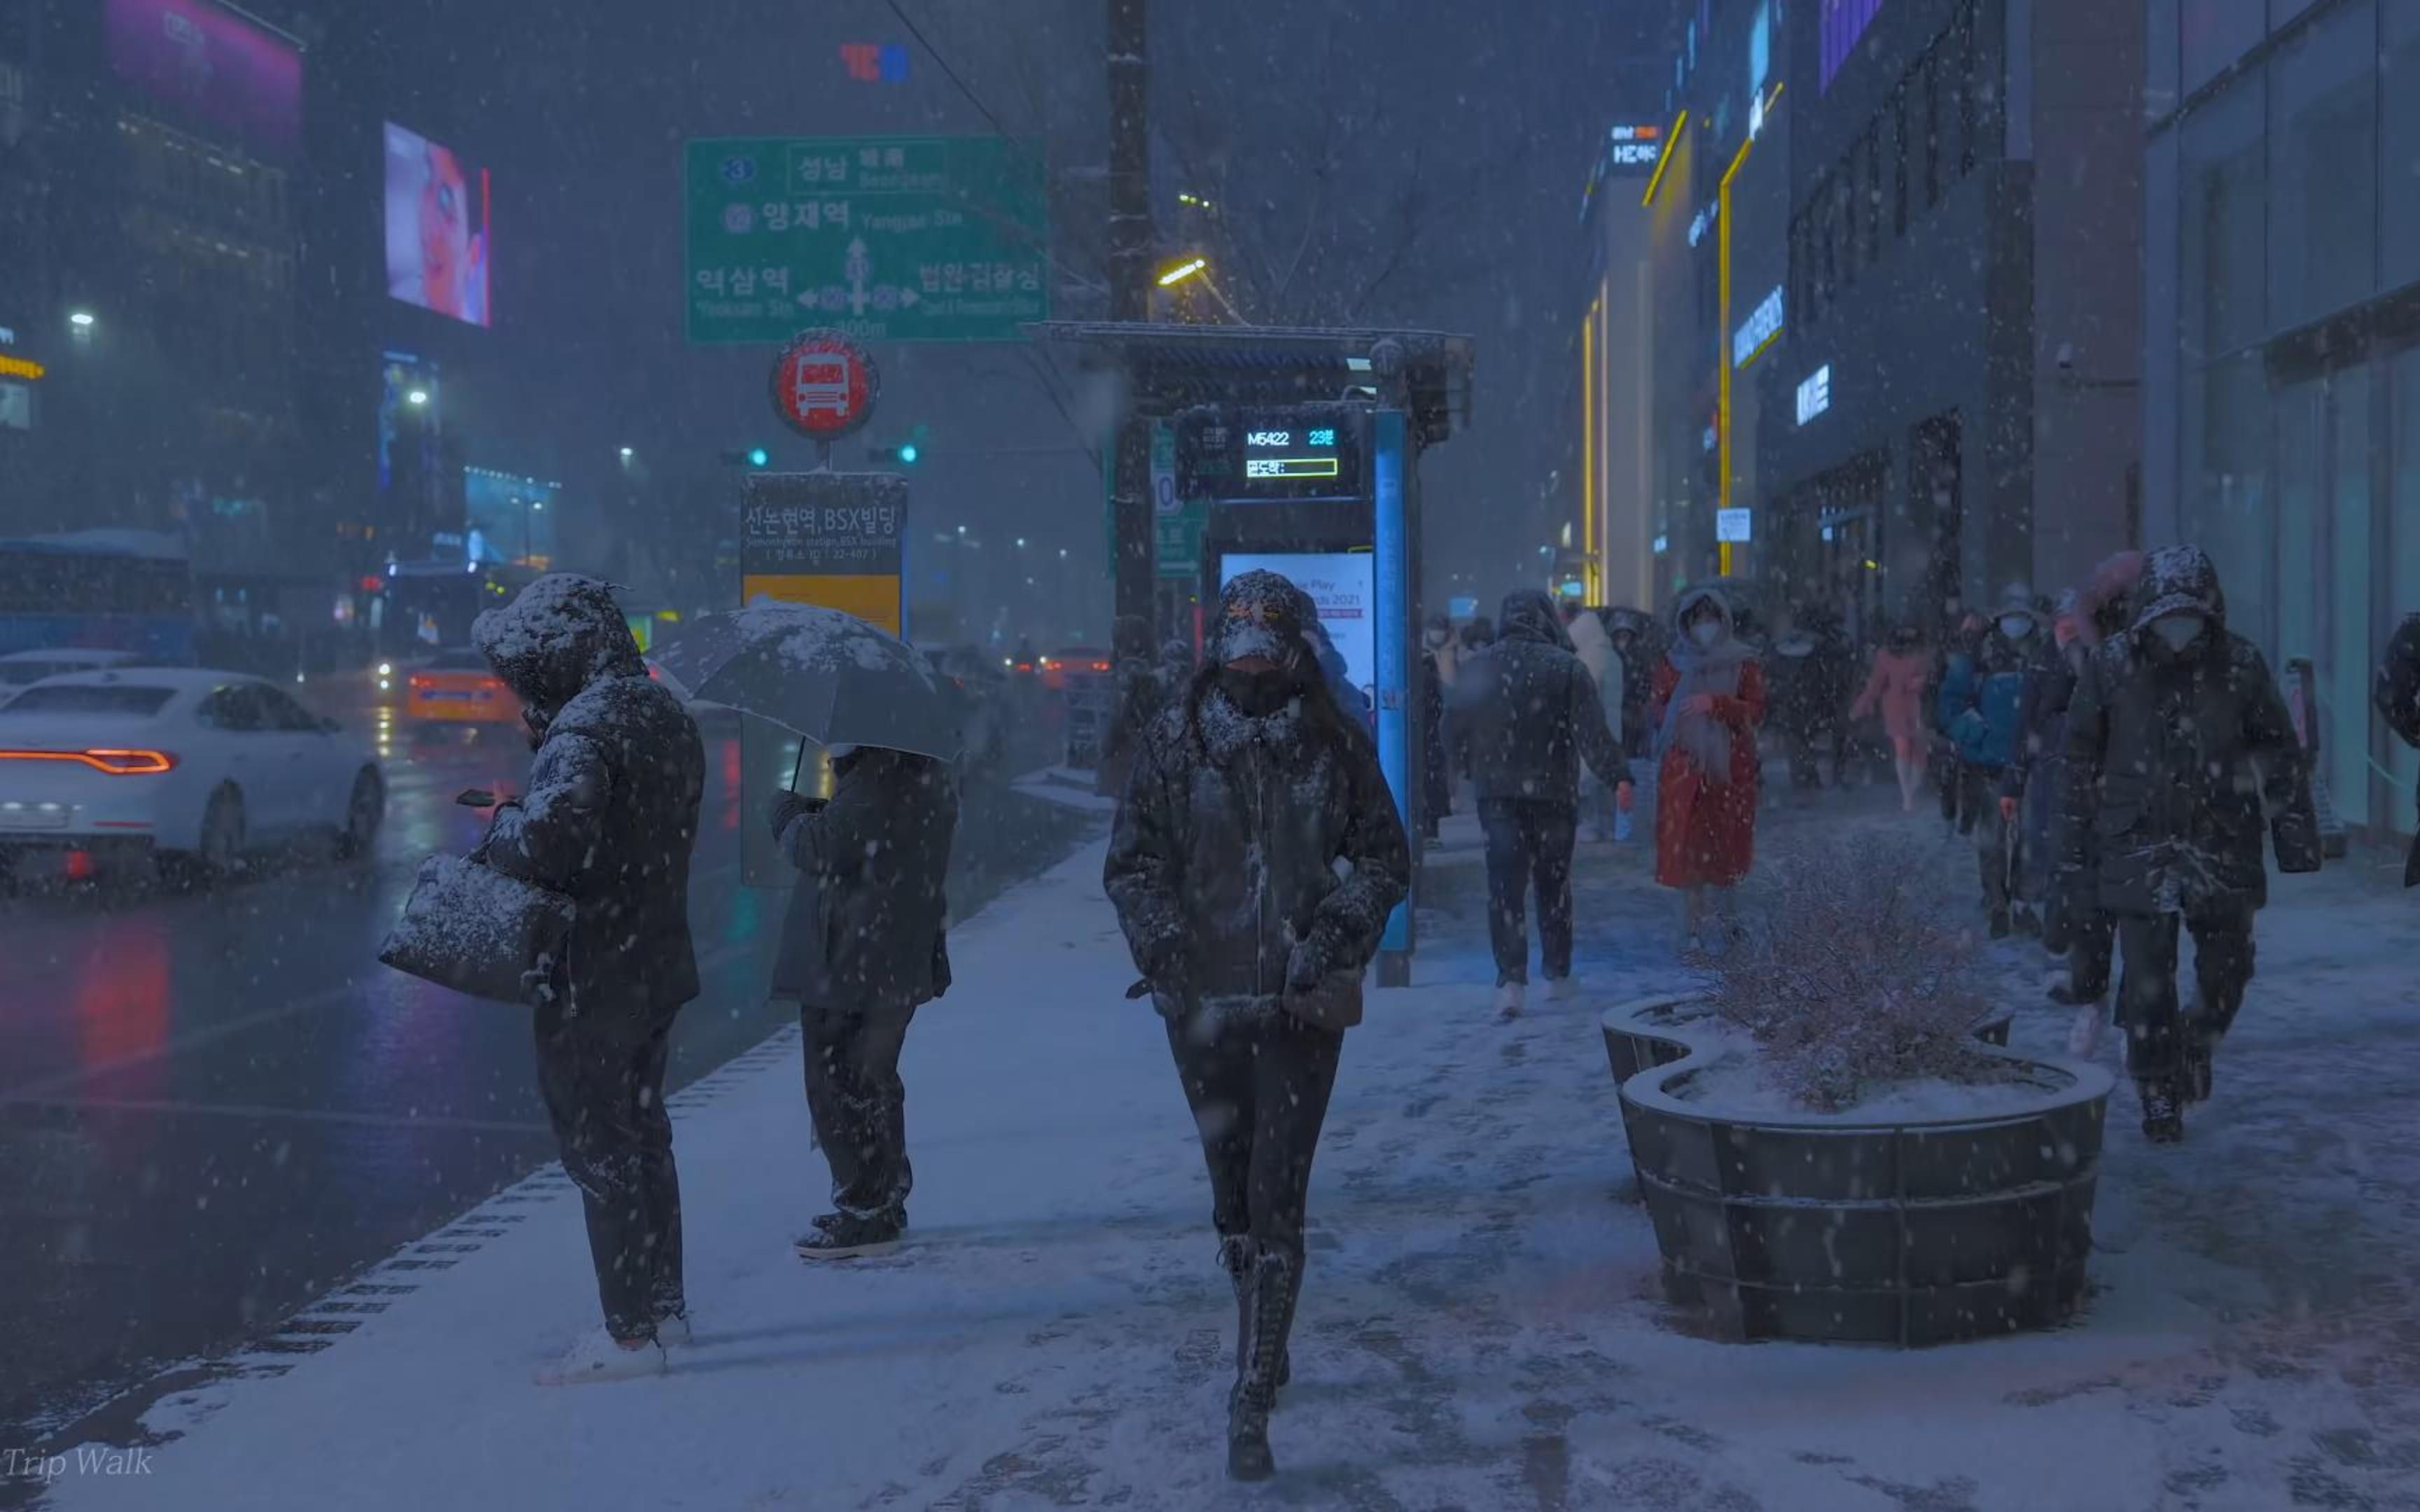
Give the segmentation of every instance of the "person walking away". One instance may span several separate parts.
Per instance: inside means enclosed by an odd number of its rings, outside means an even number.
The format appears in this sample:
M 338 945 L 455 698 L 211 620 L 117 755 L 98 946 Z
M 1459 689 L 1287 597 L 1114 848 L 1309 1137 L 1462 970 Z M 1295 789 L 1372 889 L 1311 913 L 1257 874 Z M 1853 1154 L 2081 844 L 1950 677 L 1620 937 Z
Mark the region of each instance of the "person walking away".
M 2047 988 L 2051 1000 L 2077 1010 L 2068 1042 L 2071 1052 L 2086 1058 L 2096 1052 L 2108 1011 L 2106 1001 L 2114 976 L 2117 927 L 2115 918 L 2097 904 L 2097 880 L 2089 871 L 2090 837 L 2081 837 L 2087 858 L 2086 871 L 2077 873 L 2054 865 L 2051 887 L 2069 924 L 2068 971 Z M 2099 564 L 2080 598 L 2079 640 L 2085 648 L 2086 663 L 2103 642 L 2126 634 L 2133 620 L 2133 594 L 2141 575 L 2143 553 L 2132 549 L 2114 554 Z M 2056 828 L 2064 832 L 2064 808 Z
M 1631 777 L 1604 713 L 1597 679 L 1576 656 L 1548 594 L 1538 589 L 1509 594 L 1501 603 L 1501 637 L 1488 654 L 1466 665 L 1457 690 L 1457 710 L 1469 746 L 1486 852 L 1490 933 L 1497 978 L 1497 1006 L 1501 1018 L 1517 1017 L 1525 1006 L 1528 954 L 1525 894 L 1535 885 L 1542 964 L 1551 998 L 1568 995 L 1574 949 L 1571 872 L 1578 818 L 1580 766 L 1584 762 L 1606 786 L 1621 791 Z
M 2087 649 L 2084 641 L 2081 594 L 2071 590 L 2062 595 L 2047 637 L 2037 636 L 2024 672 L 2017 715 L 2018 735 L 1996 798 L 2001 820 L 2015 835 L 2015 870 L 2018 894 L 2041 904 L 2040 928 L 2045 950 L 2063 957 L 2071 944 L 2071 918 L 2060 890 L 2052 885 L 2055 862 L 2054 831 L 2064 785 L 2066 719 L 2078 671 Z
M 2420 748 L 2420 611 L 2406 616 L 2393 637 L 2374 678 L 2373 702 L 2385 725 L 2409 745 Z M 2407 857 L 2404 880 L 2406 887 L 2420 886 L 2420 823 L 2415 823 L 2415 839 Z M 2415 803 L 2420 803 L 2420 794 L 2415 794 Z
M 1975 650 L 1951 658 L 1939 696 L 1942 722 L 1955 748 L 1964 786 L 1960 804 L 1962 814 L 1972 821 L 1983 902 L 1992 939 L 2007 938 L 2013 929 L 2039 933 L 2039 921 L 2020 889 L 2012 820 L 2004 817 L 1995 800 L 2016 752 L 2024 675 L 2043 629 L 2029 590 L 2013 584 L 2003 592 L 1998 611 Z
M 1581 662 L 1597 687 L 1600 707 L 1618 750 L 1624 744 L 1621 717 L 1625 673 L 1622 658 L 1613 647 L 1600 610 L 1584 608 L 1570 620 L 1565 629 Z M 1587 807 L 1595 839 L 1601 841 L 1617 839 L 1618 817 L 1626 813 L 1617 789 L 1592 778 L 1588 779 Z
M 1686 593 L 1673 607 L 1674 639 L 1654 676 L 1652 713 L 1659 730 L 1656 881 L 1683 893 L 1681 952 L 1690 955 L 1701 948 L 1704 918 L 1711 902 L 1723 915 L 1726 941 L 1737 932 L 1732 890 L 1752 868 L 1761 764 L 1757 737 L 1767 705 L 1763 671 L 1736 635 L 1731 609 L 1722 595 L 1710 588 Z
M 1772 720 L 1785 741 L 1793 802 L 1809 801 L 1823 785 L 1817 754 L 1819 741 L 1824 733 L 1823 675 L 1816 639 L 1802 621 L 1807 609 L 1802 607 L 1794 612 L 1792 626 L 1774 640 L 1769 673 Z
M 1290 1378 L 1288 1342 L 1303 1274 L 1305 1214 L 1311 1165 L 1347 1028 L 1360 1021 L 1362 976 L 1410 882 L 1407 842 L 1368 731 L 1336 703 L 1307 638 L 1316 609 L 1288 579 L 1261 570 L 1241 575 L 1223 591 L 1203 671 L 1146 734 L 1132 781 L 1115 817 L 1103 883 L 1166 1032 L 1208 1165 L 1220 1257 L 1237 1304 L 1237 1377 L 1230 1396 L 1228 1473 L 1239 1479 L 1264 1479 L 1275 1471 L 1266 1427 L 1278 1389 Z
M 1625 755 L 1637 762 L 1652 755 L 1655 725 L 1648 717 L 1655 667 L 1658 661 L 1652 618 L 1637 609 L 1616 608 L 1606 610 L 1605 620 L 1609 640 L 1623 668 L 1619 727 L 1622 736 Z
M 778 847 L 801 876 L 790 898 L 769 995 L 797 1010 L 801 1026 L 805 1092 L 815 1134 L 829 1166 L 833 1211 L 816 1218 L 795 1246 L 802 1259 L 830 1260 L 890 1253 L 901 1242 L 913 1174 L 906 1145 L 905 1089 L 897 1066 L 916 1009 L 948 991 L 946 878 L 959 805 L 946 764 L 923 755 L 875 747 L 841 747 L 832 750 L 833 796 L 821 803 L 786 791 L 776 795 L 768 817 Z
M 1452 773 L 1448 759 L 1446 678 L 1442 666 L 1454 642 L 1450 625 L 1442 615 L 1430 615 L 1425 625 L 1419 671 L 1422 702 L 1421 828 L 1424 840 L 1433 844 L 1439 841 L 1441 820 L 1451 811 Z
M 472 640 L 524 708 L 535 752 L 525 797 L 500 807 L 486 839 L 486 862 L 496 871 L 569 896 L 575 915 L 563 955 L 534 986 L 537 1079 L 566 1171 L 580 1190 L 603 1322 L 537 1375 L 542 1384 L 602 1381 L 664 1370 L 666 1344 L 689 1342 L 679 1188 L 663 1094 L 670 1032 L 679 1010 L 700 991 L 688 915 L 688 878 L 704 786 L 705 758 L 696 724 L 674 696 L 651 679 L 609 585 L 593 578 L 556 573 L 533 580 L 511 603 L 476 617 Z
M 1942 816 L 1950 838 L 1973 832 L 1975 815 L 1966 808 L 1964 799 L 1970 786 L 1939 704 L 1952 665 L 1962 656 L 1972 657 L 1980 646 L 1986 627 L 1981 616 L 1970 612 L 1962 616 L 1935 651 L 1929 685 L 1933 711 L 1934 756 L 1932 766 L 1940 798 Z
M 2277 685 L 2257 647 L 2226 628 L 2224 596 L 2214 565 L 2198 547 L 2180 546 L 2154 552 L 2144 562 L 2133 623 L 2087 659 L 2070 707 L 2064 871 L 2093 873 L 2099 905 L 2116 916 L 2124 965 L 2118 1014 L 2149 1140 L 2170 1143 L 2181 1137 L 2183 1108 L 2211 1095 L 2214 1049 L 2237 1017 L 2254 970 L 2254 919 L 2268 895 L 2261 835 L 2265 811 L 2280 872 L 2313 872 L 2321 865 L 2316 817 L 2301 748 Z M 2196 984 L 2191 1007 L 2180 1010 L 2177 979 L 2180 928 L 2194 937 Z
M 1869 677 L 1849 711 L 1853 722 L 1879 714 L 1890 746 L 1903 812 L 1913 813 L 1925 779 L 1929 744 L 1923 712 L 1930 668 L 1917 628 L 1912 622 L 1896 625 L 1885 645 L 1876 652 Z

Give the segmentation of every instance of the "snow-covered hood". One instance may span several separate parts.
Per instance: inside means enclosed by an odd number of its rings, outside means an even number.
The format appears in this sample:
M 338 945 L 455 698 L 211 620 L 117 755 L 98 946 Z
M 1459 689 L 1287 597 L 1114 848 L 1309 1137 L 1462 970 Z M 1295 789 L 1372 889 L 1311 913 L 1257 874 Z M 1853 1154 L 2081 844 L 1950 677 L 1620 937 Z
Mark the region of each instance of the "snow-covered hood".
M 480 614 L 473 624 L 472 640 L 504 683 L 533 711 L 550 717 L 592 683 L 613 676 L 645 676 L 645 667 L 610 586 L 599 579 L 573 574 L 551 574 L 535 579 L 507 606 Z
M 1554 645 L 1568 652 L 1576 650 L 1571 636 L 1566 632 L 1552 598 L 1542 589 L 1517 590 L 1505 595 L 1499 607 L 1498 639 L 1509 640 L 1528 640 Z
M 1218 618 L 1206 635 L 1207 661 L 1220 666 L 1244 657 L 1260 656 L 1283 664 L 1317 655 L 1309 631 L 1318 619 L 1315 602 L 1287 578 L 1264 569 L 1237 576 L 1221 593 Z

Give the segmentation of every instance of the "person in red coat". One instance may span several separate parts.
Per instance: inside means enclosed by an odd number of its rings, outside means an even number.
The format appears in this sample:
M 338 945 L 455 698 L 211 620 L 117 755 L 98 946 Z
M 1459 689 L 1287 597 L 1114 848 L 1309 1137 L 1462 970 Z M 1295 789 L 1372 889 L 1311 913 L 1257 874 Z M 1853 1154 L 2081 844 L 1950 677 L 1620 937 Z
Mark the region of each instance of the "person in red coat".
M 1735 636 L 1733 611 L 1718 593 L 1703 588 L 1684 595 L 1674 607 L 1675 640 L 1654 673 L 1650 715 L 1659 729 L 1660 750 L 1656 877 L 1659 884 L 1682 890 L 1683 901 L 1682 949 L 1685 954 L 1699 948 L 1708 902 L 1719 908 L 1730 933 L 1734 913 L 1731 890 L 1751 870 L 1761 771 L 1757 732 L 1765 713 L 1765 684 L 1760 664 Z

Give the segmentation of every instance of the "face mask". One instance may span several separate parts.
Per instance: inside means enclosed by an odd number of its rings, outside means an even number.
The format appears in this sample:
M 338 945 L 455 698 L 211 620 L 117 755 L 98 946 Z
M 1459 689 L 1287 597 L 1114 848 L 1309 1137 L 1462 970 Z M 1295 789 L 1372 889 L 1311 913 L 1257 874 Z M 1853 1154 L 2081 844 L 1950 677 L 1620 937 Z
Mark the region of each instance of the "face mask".
M 1712 648 L 1723 638 L 1724 627 L 1719 621 L 1700 621 L 1690 627 L 1691 638 L 1700 648 Z
M 1219 673 L 1219 686 L 1238 710 L 1249 717 L 1260 718 L 1274 715 L 1284 707 L 1295 691 L 1295 674 L 1291 669 L 1283 666 L 1248 671 L 1230 666 L 1222 668 Z
M 2163 618 L 2154 622 L 2151 628 L 2171 652 L 2181 653 L 2201 637 L 2205 624 L 2199 615 L 2181 614 Z
M 2029 617 L 2019 615 L 2003 616 L 1998 623 L 2001 632 L 2010 640 L 2021 640 L 2029 636 L 2034 628 L 2033 621 Z

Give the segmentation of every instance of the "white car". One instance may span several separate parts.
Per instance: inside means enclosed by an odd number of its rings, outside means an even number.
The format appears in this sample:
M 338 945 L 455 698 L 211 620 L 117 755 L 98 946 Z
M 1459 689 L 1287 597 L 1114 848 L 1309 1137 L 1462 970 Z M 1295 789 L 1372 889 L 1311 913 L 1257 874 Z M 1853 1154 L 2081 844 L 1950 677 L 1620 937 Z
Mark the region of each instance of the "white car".
M 368 854 L 384 815 L 385 785 L 380 764 L 367 742 L 314 715 L 278 687 L 247 675 L 191 669 L 128 668 L 60 675 L 24 688 L 0 709 L 0 852 L 41 850 L 115 856 L 147 853 L 170 872 L 208 877 L 234 871 L 247 853 L 308 835 L 332 836 L 349 856 Z
M 142 659 L 133 652 L 77 647 L 48 647 L 0 654 L 0 705 L 4 705 L 20 688 L 51 677 L 75 671 L 103 670 L 136 664 Z

